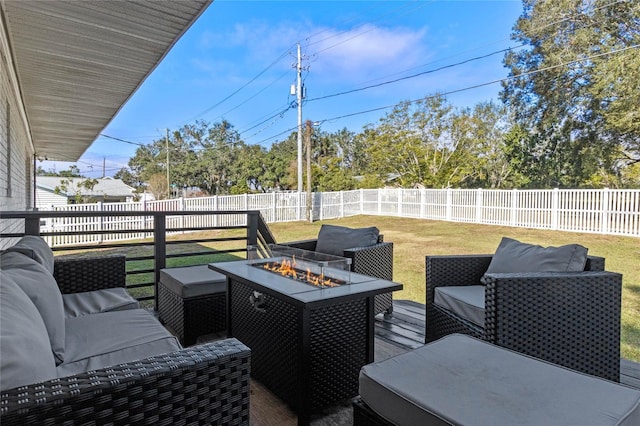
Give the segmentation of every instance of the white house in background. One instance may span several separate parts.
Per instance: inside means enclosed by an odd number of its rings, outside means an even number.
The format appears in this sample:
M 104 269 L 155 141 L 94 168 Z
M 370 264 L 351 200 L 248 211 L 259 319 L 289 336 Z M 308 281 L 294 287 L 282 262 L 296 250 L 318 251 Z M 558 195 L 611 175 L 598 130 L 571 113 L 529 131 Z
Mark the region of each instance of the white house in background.
M 133 188 L 125 184 L 122 180 L 109 177 L 98 179 L 96 185 L 89 189 L 81 184 L 88 179 L 82 178 L 73 178 L 42 176 L 36 176 L 36 207 L 40 209 L 45 209 L 53 205 L 64 205 L 77 203 L 77 197 L 81 196 L 84 202 L 133 202 L 136 195 Z

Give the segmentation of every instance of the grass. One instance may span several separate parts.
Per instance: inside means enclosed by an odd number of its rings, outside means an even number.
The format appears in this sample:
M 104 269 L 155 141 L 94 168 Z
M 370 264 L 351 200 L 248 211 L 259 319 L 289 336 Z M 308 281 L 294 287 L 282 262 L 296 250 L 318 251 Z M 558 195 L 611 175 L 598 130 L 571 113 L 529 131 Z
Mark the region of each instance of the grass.
M 575 243 L 588 247 L 589 254 L 606 257 L 606 270 L 623 273 L 621 333 L 621 356 L 640 363 L 640 261 L 640 239 L 629 237 L 494 226 L 378 216 L 357 216 L 348 218 L 311 223 L 303 222 L 273 223 L 269 226 L 277 241 L 283 242 L 315 238 L 322 224 L 327 223 L 353 227 L 377 226 L 386 240 L 394 243 L 394 280 L 403 284 L 404 290 L 394 293 L 395 299 L 407 299 L 425 304 L 425 255 L 493 253 L 503 236 L 545 246 L 554 246 Z M 185 257 L 169 259 L 167 264 L 171 267 L 239 259 L 244 257 L 243 253 L 229 254 L 213 252 L 205 257 Z M 221 250 L 243 247 L 243 241 L 208 243 L 192 243 L 170 247 L 169 253 L 201 251 L 208 249 Z M 169 240 L 238 236 L 247 235 L 241 230 L 228 231 L 212 231 L 171 236 Z M 133 247 L 107 250 L 120 253 L 126 253 L 128 257 L 153 255 L 149 247 Z M 153 268 L 152 260 L 128 262 L 129 271 Z M 128 284 L 153 281 L 153 274 L 128 275 Z M 150 294 L 151 287 L 132 290 L 133 295 Z
M 640 362 L 640 239 L 628 237 L 507 227 L 377 216 L 357 216 L 349 218 L 312 223 L 302 222 L 269 224 L 277 241 L 281 242 L 316 237 L 322 223 L 337 224 L 350 227 L 377 226 L 384 235 L 384 240 L 394 242 L 394 280 L 403 284 L 404 290 L 394 293 L 394 298 L 412 300 L 425 304 L 425 255 L 455 254 L 494 253 L 503 235 L 526 242 L 546 246 L 555 246 L 573 243 L 581 244 L 589 249 L 589 254 L 605 257 L 607 270 L 623 273 L 621 333 L 621 355 L 625 358 Z

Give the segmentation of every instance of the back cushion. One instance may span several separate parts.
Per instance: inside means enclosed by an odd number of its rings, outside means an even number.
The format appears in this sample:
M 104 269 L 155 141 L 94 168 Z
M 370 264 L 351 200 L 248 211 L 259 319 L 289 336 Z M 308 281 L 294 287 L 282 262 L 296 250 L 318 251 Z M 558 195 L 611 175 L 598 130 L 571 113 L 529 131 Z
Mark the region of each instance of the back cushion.
M 377 227 L 358 228 L 354 229 L 340 226 L 329 225 L 323 224 L 319 232 L 316 247 L 317 252 L 339 256 L 344 256 L 344 251 L 349 248 L 364 247 L 374 245 L 378 242 L 379 232 Z
M 54 258 L 52 250 L 40 236 L 27 235 L 21 238 L 18 243 L 6 250 L 10 252 L 18 252 L 35 260 L 42 265 L 52 274 L 54 270 Z
M 542 272 L 577 272 L 584 271 L 588 249 L 578 244 L 572 244 L 559 247 L 544 247 L 520 242 L 504 236 L 495 253 L 485 274 L 494 273 Z
M 64 359 L 65 327 L 64 310 L 62 296 L 54 277 L 42 265 L 18 252 L 5 252 L 0 257 L 0 265 L 3 279 L 12 279 L 32 301 L 39 312 L 48 332 L 50 343 L 50 351 L 53 351 L 57 364 L 62 363 Z
M 2 271 L 0 275 L 0 390 L 5 390 L 52 379 L 57 377 L 54 358 L 51 349 L 47 331 L 39 312 L 25 293 L 19 288 L 15 282 Z

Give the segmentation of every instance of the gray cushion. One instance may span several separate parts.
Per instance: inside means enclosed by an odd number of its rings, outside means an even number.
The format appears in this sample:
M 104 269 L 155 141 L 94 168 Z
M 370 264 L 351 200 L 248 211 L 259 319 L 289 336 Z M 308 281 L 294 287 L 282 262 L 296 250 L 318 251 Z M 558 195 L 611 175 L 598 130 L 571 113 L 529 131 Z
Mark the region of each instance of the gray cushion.
M 6 250 L 10 252 L 19 252 L 35 260 L 42 265 L 52 274 L 54 270 L 54 258 L 52 250 L 42 238 L 38 236 L 27 235 L 23 237 L 13 246 Z
M 520 242 L 516 240 L 504 237 L 498 247 L 486 272 L 487 274 L 492 273 L 544 272 L 575 272 L 584 271 L 587 259 L 588 249 L 578 244 L 573 244 L 557 247 L 544 247 Z
M 570 425 L 593 426 L 622 425 L 627 426 L 640 424 L 640 391 L 602 379 L 580 373 L 542 361 L 466 336 L 453 334 L 425 346 L 374 364 L 365 365 L 360 372 L 360 394 L 369 407 L 392 423 L 398 425 Z
M 38 310 L 47 329 L 52 350 L 58 364 L 64 361 L 65 324 L 64 319 L 64 311 L 62 297 L 58 286 L 54 278 L 42 264 L 17 252 L 7 252 L 2 255 L 3 276 L 12 278 L 17 285 L 27 294 Z
M 3 270 L 0 274 L 0 390 L 5 390 L 52 379 L 56 377 L 55 361 L 52 353 L 47 331 L 39 312 L 29 298 Z
M 64 363 L 57 367 L 58 376 L 62 377 L 86 371 L 99 369 L 148 357 L 176 351 L 182 349 L 177 339 L 173 336 L 154 318 L 152 314 L 143 309 L 135 309 L 115 312 L 110 312 L 67 318 L 66 358 Z
M 473 285 L 471 286 L 450 286 L 436 287 L 434 294 L 434 304 L 450 311 L 467 320 L 476 324 L 481 327 L 484 327 L 485 311 L 485 287 L 481 285 Z
M 90 314 L 131 309 L 136 309 L 140 307 L 139 302 L 131 296 L 125 288 L 118 287 L 85 292 L 66 294 L 62 295 L 65 317 L 75 317 Z
M 344 256 L 344 251 L 349 248 L 364 247 L 374 245 L 378 242 L 379 232 L 377 227 L 357 228 L 354 229 L 345 227 L 323 224 L 319 232 L 317 241 L 315 251 L 338 256 Z
M 205 265 L 191 266 L 174 268 L 168 268 L 160 270 L 160 282 L 173 292 L 185 299 L 193 297 L 226 292 L 226 276 L 210 269 Z

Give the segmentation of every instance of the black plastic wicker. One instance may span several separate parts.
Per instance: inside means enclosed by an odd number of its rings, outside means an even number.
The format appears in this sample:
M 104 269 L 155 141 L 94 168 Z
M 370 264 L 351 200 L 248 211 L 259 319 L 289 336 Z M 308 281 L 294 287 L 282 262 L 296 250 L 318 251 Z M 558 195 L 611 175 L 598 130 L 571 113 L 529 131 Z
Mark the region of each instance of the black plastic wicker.
M 354 400 L 352 404 L 353 410 L 353 426 L 393 426 L 393 424 L 387 421 L 376 413 L 359 397 Z
M 351 248 L 344 251 L 344 257 L 352 259 L 351 270 L 357 273 L 391 281 L 393 280 L 393 242 L 384 242 L 384 236 L 379 234 L 378 243 L 372 246 Z M 392 292 L 378 295 L 375 298 L 375 314 L 384 313 L 390 314 L 393 310 L 392 297 Z M 282 243 L 281 244 L 305 250 L 315 251 L 317 239 L 299 241 Z
M 484 328 L 463 319 L 449 311 L 434 305 L 434 291 L 437 286 L 478 285 L 491 260 L 491 255 L 460 255 L 456 256 L 426 256 L 426 343 L 452 333 L 464 333 L 516 351 L 589 374 L 619 382 L 620 354 L 620 327 L 622 275 L 604 271 L 604 258 L 589 256 L 585 272 L 561 273 L 526 273 L 489 275 L 485 291 L 485 317 Z
M 125 267 L 126 259 L 126 255 L 103 255 L 105 256 L 85 257 L 70 256 L 68 257 L 56 257 L 54 261 L 54 276 L 63 294 L 75 293 L 98 290 L 107 288 L 126 287 L 126 271 Z
M 167 288 L 164 283 L 158 282 L 158 314 L 161 321 L 175 333 L 183 345 L 188 346 L 195 344 L 198 336 L 226 330 L 226 291 L 202 296 L 193 297 L 185 299 Z
M 250 349 L 235 339 L 227 339 L 129 363 L 5 391 L 0 394 L 0 424 L 8 425 L 110 424 L 121 425 L 137 424 L 160 425 L 249 425 L 250 363 Z
M 40 383 L 7 390 L 0 393 L 0 425 L 112 424 L 117 425 L 142 424 L 165 425 L 249 425 L 250 349 L 236 339 L 228 339 L 182 350 L 176 352 Z M 63 294 L 126 286 L 125 255 L 110 255 L 101 257 L 56 258 L 54 274 Z

